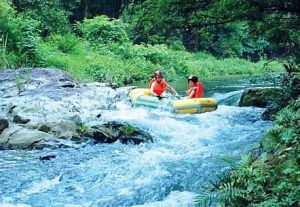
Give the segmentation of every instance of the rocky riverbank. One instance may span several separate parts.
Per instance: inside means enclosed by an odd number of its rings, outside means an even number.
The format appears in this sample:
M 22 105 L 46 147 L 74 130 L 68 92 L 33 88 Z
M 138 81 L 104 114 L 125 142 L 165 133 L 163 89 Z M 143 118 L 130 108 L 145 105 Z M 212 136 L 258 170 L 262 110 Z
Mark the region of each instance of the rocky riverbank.
M 0 149 L 28 148 L 57 147 L 70 145 L 65 140 L 70 140 L 78 142 L 85 141 L 90 138 L 95 142 L 111 143 L 119 140 L 124 143 L 132 142 L 138 143 L 151 139 L 150 135 L 124 123 L 107 123 L 101 119 L 101 114 L 106 110 L 112 110 L 116 108 L 116 103 L 122 100 L 127 100 L 128 93 L 133 87 L 128 87 L 118 88 L 105 83 L 79 83 L 63 71 L 49 68 L 45 69 L 39 68 L 32 69 L 6 70 L 0 73 L 0 115 L 2 120 L 0 130 Z

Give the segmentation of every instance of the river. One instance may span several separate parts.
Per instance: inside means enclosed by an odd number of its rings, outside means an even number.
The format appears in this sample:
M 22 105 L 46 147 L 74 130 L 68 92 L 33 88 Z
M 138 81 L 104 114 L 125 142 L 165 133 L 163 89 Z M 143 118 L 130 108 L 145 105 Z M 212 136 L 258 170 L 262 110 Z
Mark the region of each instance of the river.
M 72 148 L 33 150 L 12 150 L 0 151 L 0 206 L 58 206 L 75 207 L 84 206 L 117 207 L 121 206 L 158 207 L 188 207 L 193 205 L 197 193 L 210 186 L 210 181 L 215 180 L 218 175 L 229 168 L 221 158 L 228 157 L 237 160 L 240 155 L 258 146 L 261 136 L 272 123 L 260 119 L 263 109 L 248 107 L 237 107 L 236 104 L 242 89 L 254 84 L 246 78 L 218 79 L 205 81 L 206 96 L 211 96 L 219 100 L 221 104 L 215 112 L 193 115 L 177 115 L 164 111 L 142 108 L 133 108 L 124 102 L 119 102 L 116 110 L 103 112 L 102 119 L 110 121 L 114 120 L 127 122 L 148 132 L 154 137 L 154 142 L 137 145 L 124 145 L 120 143 L 92 145 L 88 143 L 76 145 Z M 56 158 L 49 161 L 40 161 L 39 157 L 45 155 L 56 155 Z M 185 86 L 182 82 L 180 86 L 174 85 L 182 94 Z M 257 80 L 256 85 L 269 85 L 263 80 Z

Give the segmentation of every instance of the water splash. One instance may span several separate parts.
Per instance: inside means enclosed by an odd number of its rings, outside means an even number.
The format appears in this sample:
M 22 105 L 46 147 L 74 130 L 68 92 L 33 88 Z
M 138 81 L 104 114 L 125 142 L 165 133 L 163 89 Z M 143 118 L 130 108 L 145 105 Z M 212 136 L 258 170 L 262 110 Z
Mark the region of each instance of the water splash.
M 8 203 L 35 206 L 137 206 L 141 207 L 162 206 L 187 207 L 192 205 L 195 195 L 200 189 L 209 185 L 208 181 L 216 179 L 216 175 L 224 170 L 225 165 L 220 158 L 226 156 L 236 158 L 258 144 L 261 135 L 270 124 L 260 119 L 263 109 L 247 107 L 242 108 L 231 106 L 220 105 L 217 111 L 194 115 L 179 115 L 164 111 L 142 108 L 133 108 L 121 102 L 116 104 L 116 110 L 106 110 L 101 117 L 101 121 L 117 121 L 126 122 L 150 133 L 154 138 L 154 143 L 146 143 L 139 145 L 124 145 L 120 143 L 92 145 L 83 145 L 77 148 L 55 149 L 46 149 L 38 151 L 0 151 L 1 169 L 0 184 L 0 195 L 11 199 Z M 46 154 L 55 154 L 56 158 L 49 161 L 40 161 L 39 157 Z M 220 95 L 220 99 L 225 100 L 241 92 Z

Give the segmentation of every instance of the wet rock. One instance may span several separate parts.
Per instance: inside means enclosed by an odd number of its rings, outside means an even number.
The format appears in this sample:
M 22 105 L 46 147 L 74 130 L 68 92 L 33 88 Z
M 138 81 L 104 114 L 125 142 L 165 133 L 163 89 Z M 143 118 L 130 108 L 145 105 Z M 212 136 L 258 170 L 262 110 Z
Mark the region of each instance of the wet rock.
M 9 127 L 9 123 L 8 120 L 4 119 L 0 119 L 0 134 L 7 128 Z
M 54 136 L 59 138 L 62 139 L 69 140 L 73 138 L 74 137 L 78 137 L 80 136 L 78 132 L 77 131 L 77 126 L 75 122 L 70 120 L 61 120 L 61 121 L 49 123 L 44 123 L 40 126 L 38 128 L 39 131 L 43 131 L 44 132 L 53 134 Z
M 120 88 L 106 83 L 79 83 L 66 73 L 60 70 L 49 68 L 23 68 L 25 69 L 11 70 L 5 70 L 0 73 L 0 114 L 5 114 L 7 120 L 23 127 L 21 131 L 28 134 L 35 132 L 37 135 L 31 137 L 37 142 L 39 147 L 49 146 L 50 141 L 38 141 L 40 135 L 48 135 L 53 138 L 52 142 L 53 146 L 70 146 L 62 141 L 74 140 L 78 142 L 87 140 L 82 136 L 88 130 L 84 127 L 87 122 L 94 122 L 98 123 L 104 113 L 108 110 L 115 109 L 118 105 L 119 101 L 129 101 L 128 93 L 133 87 L 124 87 Z M 105 130 L 100 127 L 99 129 L 93 129 L 91 137 L 107 137 L 102 142 L 115 142 L 118 136 L 114 134 L 117 131 L 111 132 Z M 23 142 L 21 147 L 27 148 L 25 143 L 30 142 L 28 135 L 24 136 L 20 133 L 14 133 L 19 136 L 18 141 Z M 11 145 L 10 140 L 8 140 L 9 134 L 2 138 L 2 145 Z M 20 86 L 17 86 L 18 79 L 22 79 L 23 90 L 19 91 Z M 14 136 L 12 140 L 18 140 Z
M 116 89 L 120 87 L 119 86 L 117 83 L 108 83 L 108 86 L 112 88 L 112 89 Z
M 38 130 L 43 132 L 48 133 L 51 131 L 51 127 L 46 125 L 47 124 L 42 124 L 42 125 L 38 127 Z
M 56 155 L 47 155 L 43 156 L 41 156 L 40 155 L 39 160 L 43 161 L 46 160 L 48 161 L 52 159 L 56 158 Z
M 16 116 L 13 116 L 13 120 L 15 123 L 22 124 L 27 124 L 29 121 L 30 123 L 30 119 L 28 119 L 18 115 L 14 115 Z
M 0 148 L 3 149 L 14 149 L 18 148 L 25 149 L 39 147 L 38 145 L 46 141 L 54 139 L 54 137 L 49 134 L 42 132 L 41 132 L 37 130 L 29 129 L 16 125 L 9 126 L 11 127 L 5 129 L 0 135 Z
M 126 124 L 121 127 L 121 136 L 119 139 L 120 142 L 124 144 L 132 143 L 135 144 L 139 144 L 143 142 L 153 142 L 153 139 L 150 134 L 147 133 L 139 129 L 128 124 Z
M 59 87 L 66 88 L 75 88 L 77 86 L 74 82 L 68 81 L 64 83 L 59 86 Z
M 131 143 L 135 144 L 139 144 L 143 142 L 146 142 L 153 141 L 151 136 L 147 133 L 139 129 L 128 124 L 124 124 L 115 122 L 109 122 L 102 125 L 93 126 L 87 130 L 87 131 L 83 136 L 87 137 L 92 138 L 97 142 L 102 143 L 112 143 L 117 141 L 118 139 L 121 143 L 126 144 Z
M 238 104 L 238 106 L 243 106 L 241 107 L 248 106 L 261 107 L 263 108 L 271 105 L 275 105 L 280 102 L 281 98 L 283 94 L 283 89 L 273 87 L 275 88 L 251 88 L 244 91 L 242 95 Z
M 284 107 L 278 104 L 275 105 L 269 106 L 263 113 L 262 115 L 262 119 L 265 120 L 272 120 L 276 117 L 273 116 L 278 112 Z
M 117 141 L 120 136 L 120 131 L 115 129 L 115 127 L 109 124 L 103 124 L 105 125 L 94 126 L 88 129 L 83 135 L 85 137 L 93 138 L 96 142 L 101 143 L 112 143 Z

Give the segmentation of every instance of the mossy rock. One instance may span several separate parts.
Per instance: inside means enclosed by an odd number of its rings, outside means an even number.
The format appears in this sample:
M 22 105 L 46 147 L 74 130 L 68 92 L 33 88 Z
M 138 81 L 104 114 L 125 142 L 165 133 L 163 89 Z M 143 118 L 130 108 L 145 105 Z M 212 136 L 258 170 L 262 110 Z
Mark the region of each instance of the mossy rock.
M 276 105 L 280 102 L 281 98 L 283 95 L 283 89 L 281 88 L 269 87 L 271 88 L 254 88 L 246 89 L 243 93 L 238 104 L 238 106 L 244 107 L 249 106 L 259 107 L 264 108 L 271 105 Z
M 118 139 L 121 143 L 126 144 L 131 143 L 135 144 L 139 144 L 143 142 L 147 142 L 151 141 L 152 142 L 153 140 L 150 134 L 128 124 L 126 124 L 115 122 L 109 122 L 101 125 L 93 126 L 86 131 L 87 132 L 83 134 L 84 137 L 88 137 L 93 139 L 97 142 L 102 143 L 113 143 L 117 141 Z
M 126 124 L 121 127 L 121 135 L 119 139 L 121 143 L 126 144 L 131 143 L 135 144 L 139 144 L 143 142 L 153 142 L 151 135 L 139 129 L 128 124 Z

